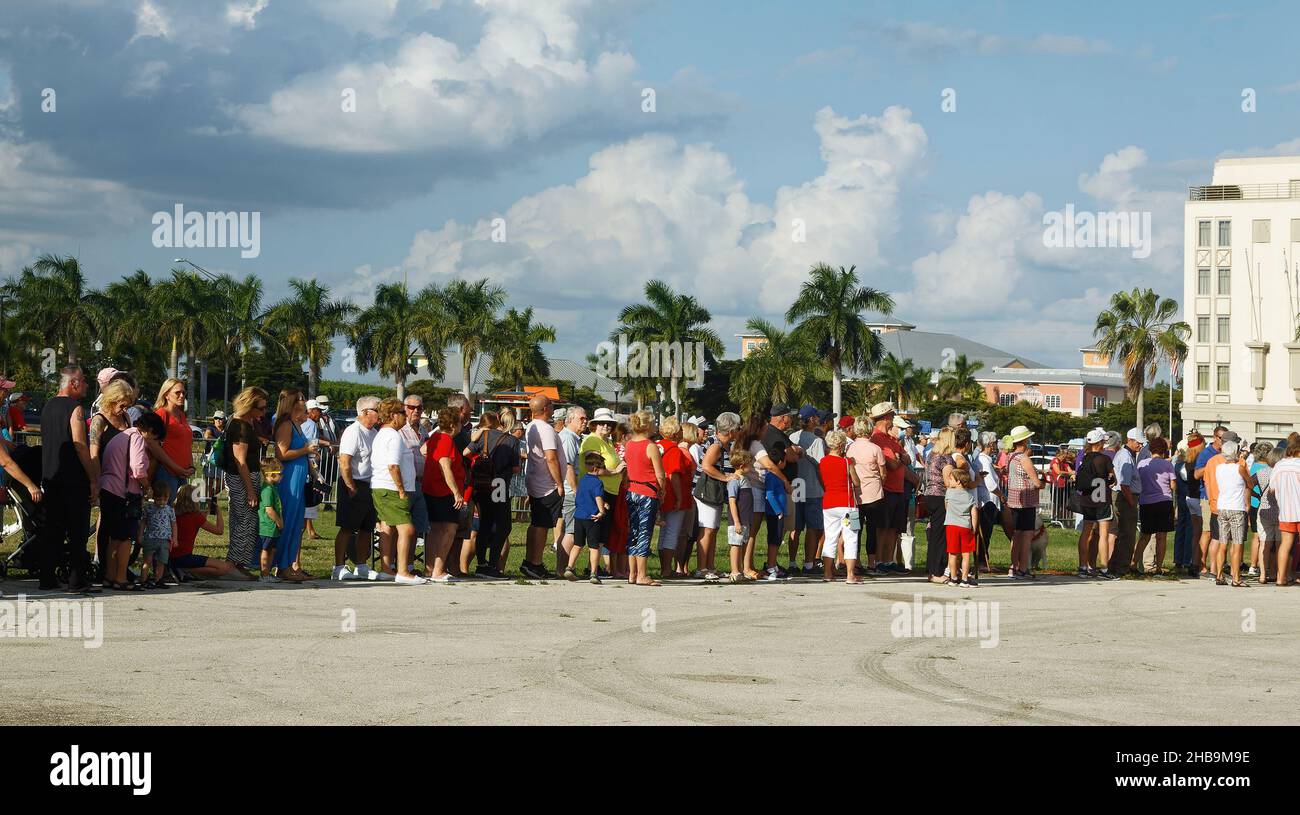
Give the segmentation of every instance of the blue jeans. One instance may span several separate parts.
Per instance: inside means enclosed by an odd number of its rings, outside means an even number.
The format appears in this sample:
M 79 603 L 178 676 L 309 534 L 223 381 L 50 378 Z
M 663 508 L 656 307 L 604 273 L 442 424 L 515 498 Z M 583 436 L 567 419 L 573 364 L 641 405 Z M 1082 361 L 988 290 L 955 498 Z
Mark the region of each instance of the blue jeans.
M 659 502 L 657 498 L 633 492 L 627 492 L 628 514 L 628 534 L 627 555 L 634 557 L 648 557 L 654 532 Z
M 168 495 L 167 499 L 168 503 L 172 502 L 178 489 L 181 484 L 188 483 L 187 479 L 172 474 L 160 465 L 155 474 L 155 481 L 160 481 L 166 484 L 168 488 Z
M 1178 507 L 1178 514 L 1174 534 L 1174 566 L 1188 566 L 1192 565 L 1193 527 L 1190 514 L 1184 500 Z

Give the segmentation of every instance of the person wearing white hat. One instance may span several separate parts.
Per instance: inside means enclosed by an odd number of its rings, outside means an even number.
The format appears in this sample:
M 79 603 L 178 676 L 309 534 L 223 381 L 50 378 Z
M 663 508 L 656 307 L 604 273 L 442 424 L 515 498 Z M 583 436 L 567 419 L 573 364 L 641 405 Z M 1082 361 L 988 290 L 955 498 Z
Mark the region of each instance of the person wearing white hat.
M 1120 577 L 1132 567 L 1132 559 L 1136 549 L 1141 483 L 1137 473 L 1137 454 L 1146 438 L 1141 429 L 1134 427 L 1127 431 L 1122 445 L 1116 452 L 1114 459 L 1116 483 L 1113 493 L 1115 506 L 1115 540 L 1109 565 L 1110 573 Z
M 901 534 L 908 530 L 907 525 L 908 510 L 904 485 L 905 481 L 918 478 L 912 471 L 910 458 L 897 439 L 892 430 L 896 409 L 892 402 L 882 402 L 874 405 L 868 413 L 874 425 L 870 441 L 880 448 L 885 458 L 886 464 L 883 480 L 883 502 L 876 519 L 877 527 L 877 564 L 896 562 L 897 547 Z
M 1100 427 L 1087 432 L 1082 451 L 1083 456 L 1077 469 L 1075 484 L 1083 522 L 1078 540 L 1079 578 L 1115 579 L 1109 570 L 1110 552 L 1109 529 L 1113 515 L 1113 508 L 1110 497 L 1111 486 L 1114 482 L 1112 459 L 1102 450 L 1108 434 Z
M 320 406 L 317 400 L 311 399 L 306 402 L 307 417 L 301 422 L 300 429 L 309 443 L 316 442 L 318 449 L 327 447 L 331 444 L 331 440 L 323 439 L 321 435 L 318 420 L 321 414 Z M 314 521 L 319 515 L 319 505 L 306 507 L 304 512 L 305 524 L 305 533 L 308 539 L 317 540 L 322 538 L 314 527 Z M 308 457 L 312 467 L 318 479 L 321 472 L 320 452 L 315 452 Z
M 1039 492 L 1043 484 L 1028 452 L 1028 440 L 1035 434 L 1025 426 L 1021 425 L 1013 428 L 1008 436 L 1012 444 L 1012 451 L 1008 461 L 1007 505 L 1011 508 L 1012 514 L 1013 537 L 1011 550 L 1012 562 L 1010 576 L 1017 579 L 1033 578 L 1030 564 L 1030 542 L 1037 528 L 1037 516 L 1039 509 Z

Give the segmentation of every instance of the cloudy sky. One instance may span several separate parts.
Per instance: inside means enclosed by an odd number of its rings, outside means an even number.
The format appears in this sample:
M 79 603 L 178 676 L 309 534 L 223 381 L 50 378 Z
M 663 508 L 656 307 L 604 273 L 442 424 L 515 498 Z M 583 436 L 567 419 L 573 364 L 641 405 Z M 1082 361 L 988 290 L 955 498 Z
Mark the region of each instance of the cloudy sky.
M 735 356 L 734 334 L 750 316 L 780 317 L 811 264 L 856 265 L 869 284 L 894 294 L 898 314 L 924 329 L 949 331 L 1054 364 L 1075 366 L 1096 315 L 1115 289 L 1139 284 L 1180 296 L 1182 207 L 1188 185 L 1207 183 L 1217 155 L 1300 153 L 1300 68 L 1275 33 L 1294 27 L 1300 12 L 1282 1 L 1226 14 L 1222 3 L 1180 3 L 1177 12 L 1123 1 L 1059 10 L 1019 3 L 725 2 L 626 0 L 6 0 L 0 23 L 0 278 L 45 252 L 78 255 L 96 286 L 138 268 L 163 276 L 182 253 L 210 270 L 260 274 L 272 299 L 284 294 L 289 277 L 315 277 L 364 305 L 379 282 L 407 279 L 412 286 L 484 275 L 507 286 L 512 304 L 531 305 L 559 331 L 551 355 L 581 360 L 613 326 L 615 313 L 655 277 L 702 298 Z M 242 259 L 238 249 L 155 249 L 153 213 L 184 209 L 261 212 L 260 255 Z M 1046 248 L 1042 216 L 1069 206 L 1081 211 L 1150 211 L 1154 235 L 1149 258 L 1125 249 Z M 1255 111 L 1242 111 L 1246 88 L 1253 89 Z M 493 223 L 504 224 L 505 240 L 493 240 Z

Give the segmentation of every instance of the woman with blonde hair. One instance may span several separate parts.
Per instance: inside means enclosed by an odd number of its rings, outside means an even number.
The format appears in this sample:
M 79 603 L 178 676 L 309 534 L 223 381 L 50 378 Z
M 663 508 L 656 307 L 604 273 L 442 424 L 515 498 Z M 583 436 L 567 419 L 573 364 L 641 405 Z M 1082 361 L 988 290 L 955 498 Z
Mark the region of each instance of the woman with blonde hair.
M 926 531 L 927 545 L 927 574 L 930 582 L 943 583 L 947 581 L 945 574 L 948 566 L 945 520 L 945 497 L 947 488 L 944 473 L 954 466 L 954 430 L 950 427 L 944 427 L 936 433 L 932 449 L 926 458 L 925 471 L 925 482 L 921 496 L 928 514 Z
M 282 464 L 282 478 L 277 489 L 282 504 L 283 526 L 275 552 L 276 576 L 283 580 L 300 582 L 311 578 L 299 567 L 298 561 L 305 521 L 305 490 L 311 471 L 310 455 L 317 451 L 316 442 L 308 440 L 301 432 L 300 426 L 307 417 L 304 394 L 297 388 L 286 388 L 280 392 L 272 433 L 276 457 Z
M 683 478 L 685 508 L 676 553 L 676 572 L 679 577 L 690 577 L 689 563 L 692 549 L 697 536 L 697 508 L 693 494 L 695 486 L 699 479 L 699 461 L 703 453 L 699 443 L 704 436 L 694 422 L 682 422 L 681 427 L 681 440 L 678 445 L 685 455 L 686 471 Z M 697 571 L 706 568 L 697 562 Z
M 627 498 L 628 526 L 629 585 L 658 586 L 660 582 L 649 578 L 647 564 L 659 506 L 666 487 L 666 476 L 659 447 L 650 439 L 655 427 L 654 416 L 648 411 L 641 411 L 630 416 L 631 436 L 625 444 L 625 457 L 629 482 Z
M 221 465 L 227 475 L 225 480 L 229 498 L 229 543 L 226 559 L 247 576 L 253 578 L 252 572 L 259 569 L 260 548 L 258 544 L 260 520 L 258 514 L 261 485 L 261 463 L 262 451 L 257 429 L 269 405 L 269 395 L 262 388 L 250 386 L 240 391 L 233 400 L 232 415 L 227 424 L 224 434 L 225 462 Z
M 180 484 L 194 472 L 192 447 L 193 443 L 193 433 L 184 408 L 186 400 L 186 383 L 181 379 L 167 378 L 159 391 L 154 405 L 155 413 L 163 419 L 165 431 L 161 444 L 170 459 L 185 472 L 177 474 L 165 468 L 155 478 L 164 482 L 168 488 L 168 501 L 170 502 Z
M 88 440 L 90 458 L 103 468 L 103 452 L 114 437 L 132 426 L 127 410 L 135 402 L 136 390 L 124 379 L 111 380 L 95 402 L 98 408 L 89 421 Z M 96 551 L 97 559 L 105 575 L 112 556 L 108 528 L 101 508 L 96 527 Z

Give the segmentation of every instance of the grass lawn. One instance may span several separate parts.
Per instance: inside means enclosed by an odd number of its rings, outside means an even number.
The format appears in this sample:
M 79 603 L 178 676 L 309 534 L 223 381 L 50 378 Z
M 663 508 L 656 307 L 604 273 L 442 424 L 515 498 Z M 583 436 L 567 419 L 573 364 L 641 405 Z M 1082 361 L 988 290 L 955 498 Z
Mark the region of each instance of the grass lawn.
M 304 540 L 301 562 L 303 569 L 315 576 L 328 576 L 333 565 L 333 540 L 336 530 L 333 510 L 324 510 L 315 523 L 322 540 Z M 1074 530 L 1051 527 L 1049 531 L 1046 572 L 1073 573 L 1077 568 L 1077 534 Z M 517 574 L 524 552 L 524 539 L 528 524 L 525 520 L 514 523 L 509 539 L 508 572 Z M 225 556 L 228 538 L 200 531 L 195 548 L 196 553 L 214 557 Z M 990 554 L 991 565 L 1005 573 L 1009 565 L 1009 542 L 1000 529 L 995 529 Z M 913 563 L 916 573 L 923 569 L 926 557 L 925 523 L 921 520 L 915 527 L 916 542 Z M 715 568 L 725 574 L 730 570 L 725 527 L 719 531 Z M 766 553 L 766 529 L 760 529 L 755 564 L 761 567 Z M 0 560 L 6 557 L 17 546 L 19 534 L 6 537 L 0 547 Z M 657 555 L 653 546 L 648 568 L 654 577 L 660 574 Z M 1166 569 L 1172 568 L 1173 541 L 1170 532 L 1164 565 Z M 545 563 L 548 569 L 555 570 L 555 553 L 548 547 L 545 551 Z M 788 547 L 783 547 L 779 559 L 783 565 L 787 562 Z M 579 571 L 586 567 L 586 553 L 579 560 Z

